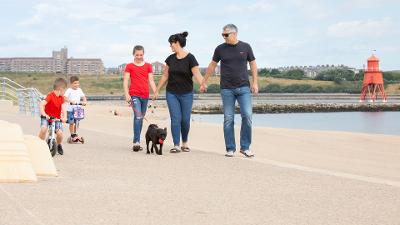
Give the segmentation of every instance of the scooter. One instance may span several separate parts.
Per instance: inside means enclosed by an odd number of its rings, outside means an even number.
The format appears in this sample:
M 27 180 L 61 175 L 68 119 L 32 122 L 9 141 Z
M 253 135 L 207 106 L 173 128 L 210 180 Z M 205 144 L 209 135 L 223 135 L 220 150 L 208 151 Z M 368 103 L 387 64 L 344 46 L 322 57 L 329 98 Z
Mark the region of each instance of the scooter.
M 85 141 L 84 138 L 78 135 L 77 132 L 79 128 L 79 126 L 80 120 L 84 119 L 84 109 L 82 108 L 83 104 L 81 103 L 74 103 L 76 104 L 70 103 L 70 105 L 73 105 L 73 113 L 74 125 L 74 129 L 73 133 L 74 137 L 68 137 L 67 142 L 71 144 L 74 143 L 80 143 L 84 144 Z

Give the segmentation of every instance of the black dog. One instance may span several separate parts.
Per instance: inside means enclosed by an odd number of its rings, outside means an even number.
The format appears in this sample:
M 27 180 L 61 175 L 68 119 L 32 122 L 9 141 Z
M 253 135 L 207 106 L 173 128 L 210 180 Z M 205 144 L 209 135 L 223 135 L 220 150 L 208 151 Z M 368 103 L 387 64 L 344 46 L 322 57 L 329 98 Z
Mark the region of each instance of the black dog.
M 149 147 L 149 143 L 151 140 L 152 144 L 151 149 L 151 153 L 153 153 L 153 148 L 155 148 L 155 150 L 156 154 L 161 155 L 162 155 L 162 147 L 167 135 L 167 128 L 161 129 L 163 128 L 157 128 L 159 127 L 155 124 L 150 124 L 146 133 L 146 136 L 147 154 L 150 154 Z M 160 148 L 158 150 L 157 144 L 161 145 L 160 146 Z

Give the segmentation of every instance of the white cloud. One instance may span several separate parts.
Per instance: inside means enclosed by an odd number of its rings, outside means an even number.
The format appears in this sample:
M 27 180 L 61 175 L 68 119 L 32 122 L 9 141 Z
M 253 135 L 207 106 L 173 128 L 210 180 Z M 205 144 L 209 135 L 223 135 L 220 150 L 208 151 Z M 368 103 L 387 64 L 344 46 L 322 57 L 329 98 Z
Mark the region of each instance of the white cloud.
M 132 18 L 136 17 L 141 11 L 141 9 L 135 8 L 128 8 L 115 6 L 102 3 L 99 2 L 95 4 L 89 4 L 81 3 L 78 5 L 71 5 L 65 9 L 64 14 L 68 17 L 77 20 L 96 20 L 102 22 L 113 23 L 117 23 L 129 21 Z
M 120 28 L 124 33 L 124 35 L 135 35 L 135 36 L 143 34 L 153 34 L 157 31 L 155 27 L 153 25 L 143 24 L 136 24 L 134 25 L 121 25 Z
M 141 20 L 147 22 L 145 23 L 154 24 L 175 24 L 179 21 L 176 14 L 175 14 L 171 12 L 167 12 L 165 13 L 153 14 L 145 15 L 141 17 Z
M 394 28 L 394 23 L 391 18 L 385 18 L 378 20 L 371 20 L 363 21 L 359 20 L 351 21 L 341 22 L 331 25 L 328 29 L 328 35 L 335 37 L 344 38 L 348 38 L 357 37 L 361 38 L 376 37 L 381 37 L 386 36 L 394 31 L 395 27 Z
M 230 13 L 247 12 L 245 11 L 256 12 L 268 12 L 272 11 L 275 7 L 273 4 L 268 1 L 264 0 L 262 0 L 249 4 L 247 3 L 244 5 L 233 4 L 229 5 L 222 10 L 225 12 Z
M 40 24 L 48 22 L 50 20 L 62 20 L 66 18 L 74 20 L 95 20 L 101 22 L 111 23 L 112 24 L 129 21 L 131 19 L 139 15 L 143 11 L 138 8 L 128 8 L 124 6 L 120 6 L 113 4 L 105 2 L 96 1 L 96 2 L 85 1 L 81 2 L 75 1 L 64 2 L 54 1 L 50 1 L 46 3 L 40 3 L 34 6 L 34 12 L 32 16 L 18 23 L 18 25 L 28 26 Z
M 398 1 L 394 0 L 347 0 L 346 2 L 345 0 L 344 6 L 347 8 L 355 8 L 359 9 L 362 8 L 368 8 L 370 9 L 378 7 L 385 7 L 386 5 L 395 4 L 397 3 L 398 5 Z
M 18 40 L 25 42 L 36 42 L 41 40 L 36 34 L 28 32 L 20 32 L 22 33 L 17 33 L 15 37 Z
M 273 4 L 267 1 L 260 1 L 253 3 L 248 6 L 248 9 L 252 11 L 268 12 L 273 10 L 275 8 Z
M 294 6 L 294 10 L 299 10 L 306 18 L 315 19 L 324 19 L 334 14 L 333 9 L 327 6 L 326 2 L 321 1 L 309 0 L 290 0 L 289 3 L 290 4 Z
M 62 9 L 54 5 L 45 3 L 41 3 L 34 6 L 34 12 L 33 16 L 18 23 L 16 24 L 22 26 L 27 26 L 41 24 L 46 18 L 47 17 L 51 15 L 56 15 L 60 13 Z

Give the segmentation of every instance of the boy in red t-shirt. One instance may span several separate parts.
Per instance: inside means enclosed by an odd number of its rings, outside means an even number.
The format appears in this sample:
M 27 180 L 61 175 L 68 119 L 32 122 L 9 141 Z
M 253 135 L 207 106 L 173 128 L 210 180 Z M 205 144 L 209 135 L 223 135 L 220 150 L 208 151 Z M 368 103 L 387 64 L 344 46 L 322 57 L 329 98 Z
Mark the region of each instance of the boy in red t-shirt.
M 126 65 L 124 76 L 123 87 L 124 85 L 125 98 L 128 103 L 132 105 L 133 110 L 134 114 L 133 125 L 133 131 L 134 135 L 133 140 L 133 151 L 139 151 L 143 149 L 140 146 L 140 137 L 143 123 L 143 119 L 146 113 L 149 96 L 149 83 L 151 87 L 154 94 L 156 87 L 153 76 L 152 72 L 152 68 L 151 64 L 144 62 L 144 50 L 143 46 L 136 45 L 133 50 L 134 62 Z
M 54 83 L 53 87 L 53 91 L 48 94 L 44 100 L 40 103 L 41 123 L 41 127 L 38 135 L 43 141 L 45 138 L 47 133 L 48 127 L 48 121 L 50 117 L 54 117 L 62 120 L 55 122 L 55 126 L 56 140 L 58 145 L 57 150 L 60 155 L 63 155 L 63 149 L 61 144 L 63 139 L 62 126 L 62 122 L 66 122 L 66 109 L 64 105 L 64 93 L 67 86 L 66 80 L 62 78 L 57 78 Z

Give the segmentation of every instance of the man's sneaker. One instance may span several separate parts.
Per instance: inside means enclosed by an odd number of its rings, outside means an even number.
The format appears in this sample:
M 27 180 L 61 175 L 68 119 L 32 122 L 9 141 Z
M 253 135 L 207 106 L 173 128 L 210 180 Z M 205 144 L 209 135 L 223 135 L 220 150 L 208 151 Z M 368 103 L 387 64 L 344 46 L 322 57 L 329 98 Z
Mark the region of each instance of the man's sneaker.
M 249 150 L 240 150 L 240 153 L 246 156 L 247 157 L 254 157 L 254 154 Z
M 57 152 L 61 155 L 63 155 L 63 149 L 61 144 L 58 144 L 57 148 Z
M 224 155 L 227 157 L 233 157 L 234 155 L 234 151 L 226 151 L 228 152 Z

